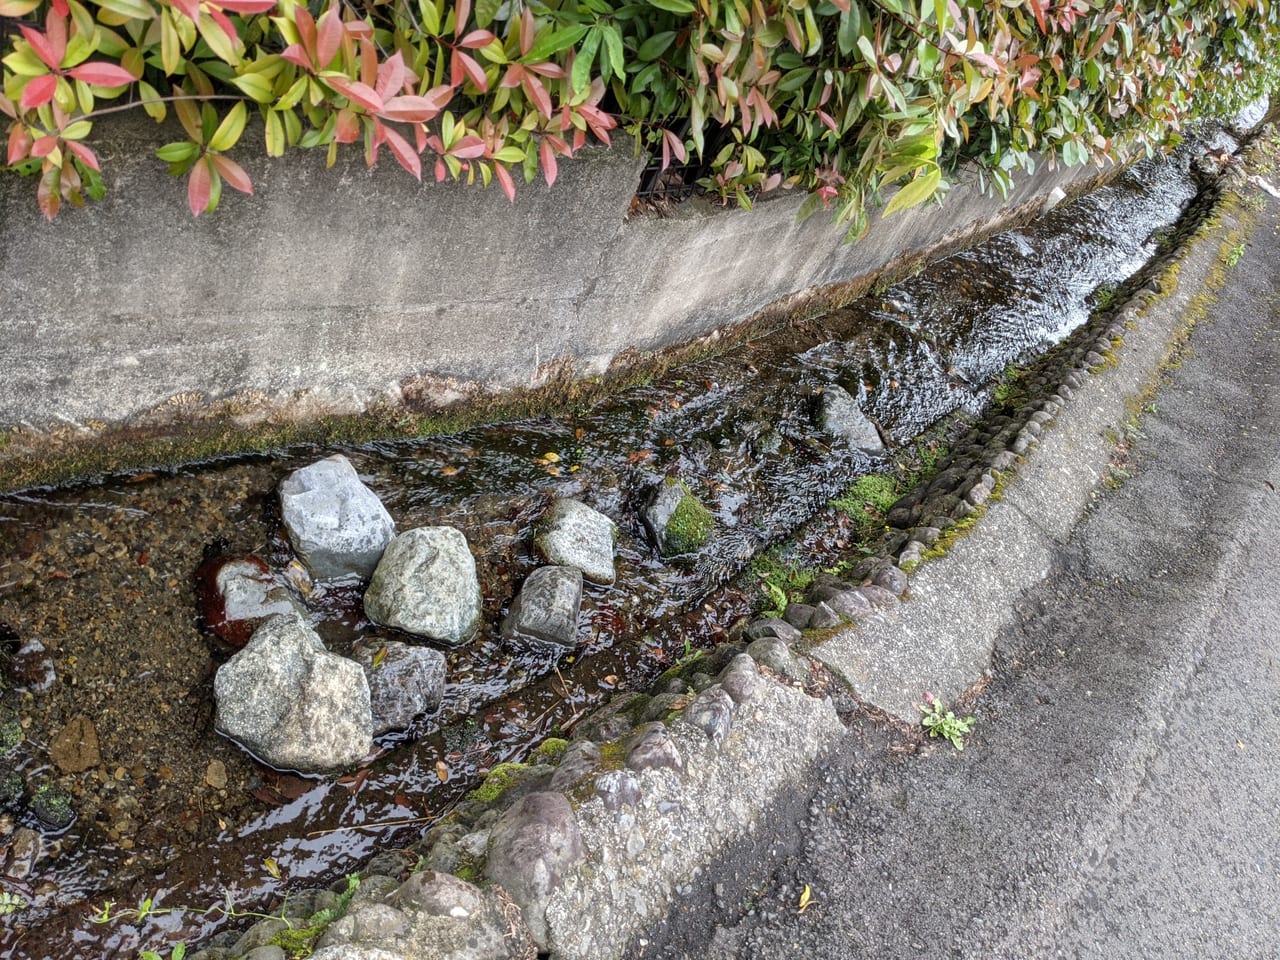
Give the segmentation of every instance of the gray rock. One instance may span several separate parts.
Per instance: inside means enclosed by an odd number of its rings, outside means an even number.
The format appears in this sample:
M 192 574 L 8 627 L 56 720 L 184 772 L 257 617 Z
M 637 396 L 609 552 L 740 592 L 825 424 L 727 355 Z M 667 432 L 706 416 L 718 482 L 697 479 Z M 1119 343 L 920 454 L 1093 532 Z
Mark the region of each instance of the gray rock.
M 809 667 L 802 661 L 793 655 L 787 646 L 777 639 L 765 638 L 753 642 L 748 648 L 747 653 L 758 663 L 769 668 L 781 676 L 802 682 L 807 682 L 810 675 Z
M 394 522 L 376 495 L 361 482 L 355 470 L 345 456 L 336 455 L 295 471 L 281 482 L 279 490 L 283 521 L 291 544 L 312 575 L 318 579 L 331 579 L 353 575 L 366 579 L 372 574 L 384 549 L 395 535 Z
M 801 631 L 810 627 L 815 610 L 813 606 L 801 603 L 789 603 L 783 613 L 783 617 L 788 624 Z
M 214 569 L 212 586 L 217 598 L 205 603 L 202 595 L 201 611 L 207 627 L 220 637 L 237 647 L 243 646 L 258 626 L 270 617 L 302 612 L 292 595 L 272 573 L 264 561 L 256 557 L 246 556 L 207 561 Z M 202 564 L 196 580 L 201 581 L 201 573 L 206 567 Z
M 867 584 L 858 589 L 874 608 L 889 609 L 896 607 L 899 601 L 896 595 L 880 586 L 873 584 Z
M 266 918 L 258 921 L 248 928 L 232 947 L 231 956 L 242 957 L 250 951 L 266 944 L 280 933 L 288 929 L 289 925 L 281 918 Z
M 509 637 L 518 634 L 568 647 L 576 647 L 578 619 L 582 596 L 583 573 L 575 566 L 547 566 L 536 569 L 528 575 L 503 625 L 503 634 Z
M 617 739 L 627 734 L 634 726 L 637 718 L 642 712 L 650 699 L 647 695 L 632 691 L 614 696 L 609 702 L 583 719 L 573 728 L 572 740 L 589 740 L 602 743 Z
M 482 607 L 482 597 L 474 560 L 463 533 L 451 527 L 421 527 L 399 534 L 386 548 L 364 596 L 365 612 L 376 622 L 455 646 L 470 640 L 478 625 Z
M 873 585 L 883 588 L 898 597 L 905 592 L 908 584 L 908 579 L 905 573 L 895 565 L 887 563 L 877 568 L 872 575 L 871 580 Z
M 817 630 L 827 629 L 840 625 L 843 621 L 843 617 L 826 602 L 819 602 L 815 607 L 809 622 L 810 629 Z
M 596 796 L 600 797 L 605 807 L 612 813 L 619 813 L 626 807 L 634 808 L 640 801 L 642 794 L 640 782 L 633 772 L 625 770 L 616 770 L 603 773 L 596 778 L 594 788 Z
M 214 684 L 216 728 L 274 767 L 309 772 L 332 770 L 358 761 L 372 750 L 372 719 L 369 688 L 363 669 L 354 662 L 326 651 L 319 638 L 297 615 L 272 618 L 256 630 L 248 644 L 217 671 Z
M 412 645 L 396 641 L 374 642 L 358 644 L 353 651 L 353 657 L 364 670 L 370 692 L 373 736 L 377 736 L 390 731 L 406 729 L 417 716 L 435 711 L 441 703 L 445 684 L 446 660 L 444 654 L 433 648 Z
M 567 873 L 584 859 L 584 850 L 581 835 L 572 807 L 562 794 L 541 791 L 523 797 L 504 813 L 493 828 L 485 870 L 485 877 L 504 888 L 519 907 L 539 950 L 548 950 L 549 937 L 545 914 L 550 897 Z
M 683 688 L 678 692 L 671 692 L 655 695 L 646 706 L 639 718 L 642 723 L 665 720 L 669 714 L 684 709 L 694 698 L 683 681 L 678 681 Z
M 744 653 L 735 657 L 721 672 L 718 679 L 719 685 L 735 703 L 741 704 L 753 700 L 761 683 L 755 660 Z
M 746 637 L 751 640 L 756 640 L 766 638 L 776 638 L 789 645 L 793 644 L 801 639 L 802 635 L 801 631 L 786 621 L 775 618 L 764 618 L 752 622 L 745 630 Z
M 288 956 L 283 948 L 277 945 L 271 944 L 267 944 L 255 948 L 244 955 L 242 960 L 288 960 Z
M 565 791 L 599 768 L 601 760 L 601 751 L 597 744 L 588 740 L 582 740 L 570 744 L 565 750 L 549 785 L 552 791 Z
M 566 499 L 556 501 L 549 510 L 542 531 L 535 539 L 535 543 L 550 563 L 577 568 L 586 579 L 596 583 L 611 584 L 615 578 L 614 550 L 617 539 L 617 525 L 605 515 L 578 501 Z
M 629 768 L 638 772 L 650 769 L 669 769 L 677 773 L 684 771 L 684 761 L 678 749 L 668 733 L 664 724 L 659 721 L 645 724 L 638 728 L 627 743 L 625 764 Z
M 684 716 L 687 721 L 705 732 L 712 744 L 718 747 L 723 741 L 731 729 L 734 701 L 724 689 L 717 685 L 711 687 L 699 694 L 697 698 L 686 710 Z
M 876 427 L 865 415 L 854 398 L 843 387 L 833 384 L 824 389 L 821 401 L 820 423 L 823 429 L 855 448 L 874 453 L 884 451 L 883 443 Z

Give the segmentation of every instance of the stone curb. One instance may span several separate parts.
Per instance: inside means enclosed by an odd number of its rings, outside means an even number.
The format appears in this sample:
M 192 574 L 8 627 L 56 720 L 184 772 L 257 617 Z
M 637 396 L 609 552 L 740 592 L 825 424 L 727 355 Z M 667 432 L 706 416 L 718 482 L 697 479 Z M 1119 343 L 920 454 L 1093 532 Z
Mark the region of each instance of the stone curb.
M 532 958 L 539 950 L 558 960 L 615 960 L 692 887 L 685 886 L 720 850 L 760 829 L 772 800 L 805 776 L 814 760 L 846 731 L 830 699 L 805 693 L 811 667 L 790 648 L 802 636 L 793 624 L 759 620 L 748 629 L 749 643 L 729 644 L 662 677 L 654 696 L 625 695 L 578 724 L 574 741 L 535 753 L 534 763 L 492 772 L 489 781 L 423 838 L 415 865 L 397 854 L 374 860 L 345 915 L 320 938 L 315 960 L 418 960 L 422 958 Z M 869 705 L 914 724 L 926 691 L 949 703 L 988 674 L 996 635 L 1012 621 L 1018 595 L 1046 577 L 1054 548 L 1065 541 L 1107 473 L 1119 431 L 1186 325 L 1195 299 L 1211 282 L 1232 223 L 1219 202 L 1224 191 L 1244 183 L 1239 160 L 1226 181 L 1206 191 L 1180 225 L 1180 248 L 1144 269 L 1126 287 L 1134 293 L 1123 305 L 1087 325 L 1028 370 L 1034 397 L 973 427 L 936 477 L 895 503 L 879 554 L 862 569 L 864 584 L 826 582 L 808 617 L 816 627 L 827 612 L 855 624 L 825 636 L 808 651 Z M 285 951 L 270 941 L 282 922 L 268 920 L 251 927 L 235 944 L 196 952 L 189 960 L 285 960 Z M 559 804 L 572 813 L 561 822 L 529 811 Z M 940 536 L 951 542 L 941 559 L 921 564 Z M 960 539 L 943 531 L 958 526 L 974 534 Z M 520 831 L 539 840 L 519 848 Z

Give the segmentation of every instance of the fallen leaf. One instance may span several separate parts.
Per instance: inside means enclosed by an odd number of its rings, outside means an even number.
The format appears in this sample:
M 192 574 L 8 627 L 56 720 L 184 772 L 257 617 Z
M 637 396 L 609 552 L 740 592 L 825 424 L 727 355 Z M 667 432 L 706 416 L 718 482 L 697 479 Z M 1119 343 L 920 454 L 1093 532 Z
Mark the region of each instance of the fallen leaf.
M 558 454 L 554 452 L 548 452 L 543 455 L 541 459 L 546 463 L 560 463 L 560 458 Z
M 806 883 L 801 894 L 799 901 L 799 907 L 798 912 L 802 915 L 810 905 L 812 898 L 810 886 Z
M 281 870 L 277 861 L 272 857 L 267 857 L 264 861 L 264 867 L 271 876 L 277 880 L 281 878 Z
M 449 769 L 443 760 L 438 760 L 435 767 L 437 776 L 441 783 L 446 783 L 449 778 Z
M 453 465 L 446 465 L 440 469 L 440 474 L 445 477 L 451 477 L 456 475 L 459 473 L 461 468 Z

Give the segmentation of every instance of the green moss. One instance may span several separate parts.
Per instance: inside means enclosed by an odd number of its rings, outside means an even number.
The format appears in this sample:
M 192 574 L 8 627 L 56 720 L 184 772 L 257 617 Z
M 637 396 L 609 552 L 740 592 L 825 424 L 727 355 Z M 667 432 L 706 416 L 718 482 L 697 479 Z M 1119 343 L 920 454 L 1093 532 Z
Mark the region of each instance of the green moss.
M 20 723 L 16 720 L 12 719 L 0 723 L 0 756 L 6 756 L 14 750 L 23 739 L 23 735 Z
M 310 923 L 306 926 L 288 928 L 279 932 L 269 940 L 268 944 L 280 947 L 291 960 L 310 957 L 316 942 L 328 927 L 332 919 L 326 919 L 320 922 Z
M 467 800 L 490 804 L 494 802 L 506 791 L 518 782 L 521 775 L 531 765 L 524 763 L 500 763 L 492 768 L 482 784 L 467 795 Z
M 483 879 L 483 874 L 480 862 L 472 857 L 464 857 L 453 870 L 454 875 L 468 883 L 479 884 Z
M 901 495 L 901 485 L 899 477 L 893 474 L 873 474 L 860 477 L 838 497 L 832 500 L 832 506 L 848 515 L 856 524 L 859 536 L 863 539 L 869 539 L 883 527 L 886 514 Z
M 667 523 L 663 533 L 666 552 L 673 554 L 683 554 L 695 552 L 706 544 L 714 528 L 714 518 L 708 509 L 696 498 L 682 481 L 668 479 L 667 485 L 678 485 L 683 495 Z
M 614 740 L 600 745 L 601 759 L 601 768 L 606 771 L 620 769 L 624 765 L 626 753 L 624 740 Z
M 536 764 L 557 764 L 568 746 L 568 740 L 553 737 L 546 740 L 536 748 L 532 755 L 532 762 Z
M 707 658 L 706 651 L 699 649 L 691 651 L 676 664 L 665 671 L 657 678 L 651 689 L 660 690 L 673 680 L 678 679 L 685 679 L 695 672 L 694 668 Z
M 769 550 L 753 559 L 750 566 L 751 575 L 759 581 L 761 593 L 768 605 L 760 611 L 766 615 L 780 617 L 791 602 L 798 602 L 815 577 L 815 572 L 792 561 L 783 561 L 776 550 Z

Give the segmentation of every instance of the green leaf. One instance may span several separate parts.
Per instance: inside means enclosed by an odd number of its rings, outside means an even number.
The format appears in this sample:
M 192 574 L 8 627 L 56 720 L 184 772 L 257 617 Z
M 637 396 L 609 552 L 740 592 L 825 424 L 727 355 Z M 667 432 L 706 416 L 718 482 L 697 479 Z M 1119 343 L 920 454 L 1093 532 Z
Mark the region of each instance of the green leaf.
M 644 41 L 640 46 L 637 53 L 637 58 L 642 61 L 652 61 L 662 56 L 670 47 L 676 36 L 675 31 L 664 31 L 655 34 Z
M 623 77 L 623 69 L 626 59 L 622 35 L 616 24 L 606 23 L 604 30 L 604 38 L 607 51 L 614 71 L 619 77 Z
M 156 151 L 157 158 L 168 163 L 181 163 L 193 159 L 200 152 L 197 144 L 188 141 L 166 144 Z
M 587 88 L 590 84 L 591 72 L 597 52 L 602 40 L 601 28 L 597 25 L 592 27 L 586 35 L 584 42 L 577 52 L 570 75 L 571 87 L 575 94 Z
M 488 27 L 493 21 L 501 8 L 503 0 L 476 0 L 474 10 L 477 25 L 482 28 Z
M 539 31 L 528 53 L 520 59 L 526 63 L 541 63 L 551 56 L 574 45 L 587 33 L 589 28 L 585 25 L 580 24 L 552 31 Z
M 246 94 L 257 103 L 270 103 L 274 97 L 274 83 L 259 73 L 248 73 L 234 78 L 230 82 Z
M 99 5 L 104 8 L 124 17 L 134 19 L 149 20 L 157 14 L 155 8 L 144 0 L 99 0 Z
M 647 0 L 649 5 L 668 12 L 685 15 L 694 13 L 696 9 L 695 4 L 686 0 Z
M 160 96 L 158 92 L 152 85 L 145 81 L 139 81 L 139 95 L 143 103 L 143 107 L 148 116 L 158 123 L 163 121 L 167 113 L 166 104 L 160 101 Z
M 894 195 L 886 206 L 882 216 L 886 217 L 896 212 L 916 206 L 930 198 L 936 192 L 941 180 L 941 171 L 935 167 L 927 174 L 908 183 Z
M 232 108 L 209 140 L 208 145 L 210 149 L 220 152 L 225 152 L 237 143 L 244 130 L 247 118 L 246 108 L 244 102 L 238 102 Z

